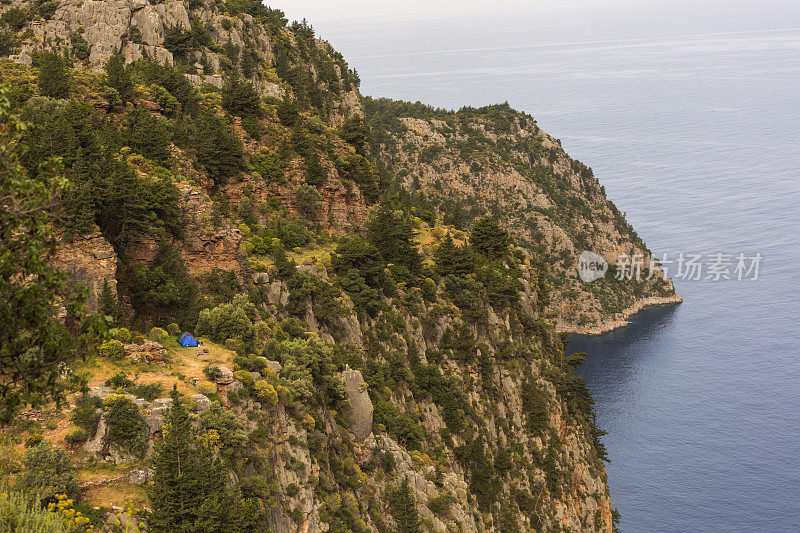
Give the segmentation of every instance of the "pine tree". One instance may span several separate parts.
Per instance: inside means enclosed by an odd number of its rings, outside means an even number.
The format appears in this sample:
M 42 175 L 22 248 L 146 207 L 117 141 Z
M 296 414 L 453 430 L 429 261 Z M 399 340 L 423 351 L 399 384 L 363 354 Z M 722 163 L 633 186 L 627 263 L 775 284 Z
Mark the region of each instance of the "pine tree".
M 38 81 L 37 82 L 40 93 L 44 96 L 61 99 L 69 97 L 70 87 L 70 78 L 67 63 L 59 54 L 52 52 L 43 52 L 35 55 L 35 64 L 39 69 Z
M 128 102 L 133 100 L 133 82 L 130 71 L 125 65 L 123 56 L 118 52 L 111 56 L 107 61 L 105 65 L 108 86 L 116 90 L 123 102 Z
M 391 513 L 397 524 L 399 533 L 421 533 L 422 529 L 414 498 L 409 486 L 407 478 L 404 478 L 401 484 L 389 493 Z
M 71 238 L 90 231 L 94 224 L 94 207 L 91 196 L 90 183 L 90 171 L 83 155 L 83 150 L 79 149 L 74 163 L 69 175 L 69 185 L 62 197 L 62 203 L 64 207 L 66 218 L 64 226 L 67 237 Z
M 172 408 L 163 428 L 162 438 L 158 442 L 152 463 L 154 470 L 154 483 L 150 493 L 150 499 L 154 509 L 148 521 L 151 530 L 157 532 L 236 531 L 235 514 L 237 503 L 225 486 L 226 475 L 221 464 L 205 446 L 196 445 L 188 412 L 181 402 L 177 389 L 173 388 L 171 395 L 173 401 Z
M 421 271 L 422 260 L 415 241 L 416 237 L 410 217 L 402 211 L 395 211 L 387 204 L 382 204 L 367 224 L 368 240 L 379 250 L 384 260 L 388 263 L 405 266 L 412 275 L 417 275 Z
M 504 257 L 508 251 L 510 240 L 508 232 L 500 228 L 496 220 L 492 217 L 486 216 L 477 221 L 473 227 L 471 232 L 469 241 L 472 248 L 479 253 L 490 259 L 499 259 Z

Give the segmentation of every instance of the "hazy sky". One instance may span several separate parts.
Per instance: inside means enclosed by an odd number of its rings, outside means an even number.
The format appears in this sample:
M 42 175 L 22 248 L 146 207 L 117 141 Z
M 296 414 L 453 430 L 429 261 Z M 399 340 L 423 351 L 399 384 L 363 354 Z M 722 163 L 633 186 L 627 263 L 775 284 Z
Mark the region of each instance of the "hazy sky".
M 566 11 L 572 9 L 591 9 L 625 5 L 650 3 L 651 0 L 488 0 L 475 1 L 453 0 L 414 0 L 392 1 L 358 0 L 268 0 L 264 2 L 271 7 L 283 10 L 290 21 L 306 18 L 312 23 L 330 21 L 368 18 L 397 19 L 403 20 L 440 18 L 454 15 L 465 16 L 478 15 L 484 13 L 498 14 L 525 11 Z M 657 3 L 667 3 L 662 0 Z

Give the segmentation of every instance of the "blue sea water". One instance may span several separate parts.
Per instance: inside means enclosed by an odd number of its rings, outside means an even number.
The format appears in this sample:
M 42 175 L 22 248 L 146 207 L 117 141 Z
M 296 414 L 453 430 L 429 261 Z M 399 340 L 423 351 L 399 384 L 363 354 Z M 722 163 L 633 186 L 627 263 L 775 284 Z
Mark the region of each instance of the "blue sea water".
M 423 102 L 449 108 L 509 101 L 512 106 L 533 114 L 542 128 L 562 140 L 567 152 L 591 166 L 613 200 L 656 254 L 685 252 L 762 254 L 758 281 L 675 281 L 684 303 L 680 306 L 647 310 L 636 316 L 627 328 L 594 338 L 573 337 L 571 349 L 589 354 L 581 370 L 595 396 L 599 425 L 607 431 L 609 481 L 624 532 L 685 531 L 769 532 L 800 531 L 800 229 L 800 5 L 796 2 L 704 2 L 652 1 L 574 9 L 487 13 L 486 17 L 401 23 L 384 21 L 329 23 L 317 28 L 359 70 L 364 94 Z

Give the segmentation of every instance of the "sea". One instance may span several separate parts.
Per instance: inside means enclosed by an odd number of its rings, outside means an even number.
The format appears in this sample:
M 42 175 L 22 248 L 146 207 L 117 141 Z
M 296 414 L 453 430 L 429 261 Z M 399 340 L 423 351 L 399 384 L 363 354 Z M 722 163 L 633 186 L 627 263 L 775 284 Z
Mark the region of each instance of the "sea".
M 417 11 L 404 20 L 380 18 L 326 22 L 316 28 L 360 73 L 362 94 L 421 102 L 450 109 L 504 102 L 533 115 L 544 130 L 561 140 L 569 154 L 590 166 L 610 196 L 658 258 L 664 258 L 684 303 L 678 306 L 648 309 L 634 316 L 627 327 L 597 337 L 571 337 L 569 350 L 588 354 L 580 370 L 595 397 L 598 425 L 607 431 L 609 485 L 623 532 L 800 532 L 800 124 L 800 1 L 720 2 L 655 0 L 620 2 L 536 3 L 486 7 L 486 13 L 429 18 Z M 701 267 L 678 270 L 681 255 Z M 741 258 L 748 268 L 735 271 Z

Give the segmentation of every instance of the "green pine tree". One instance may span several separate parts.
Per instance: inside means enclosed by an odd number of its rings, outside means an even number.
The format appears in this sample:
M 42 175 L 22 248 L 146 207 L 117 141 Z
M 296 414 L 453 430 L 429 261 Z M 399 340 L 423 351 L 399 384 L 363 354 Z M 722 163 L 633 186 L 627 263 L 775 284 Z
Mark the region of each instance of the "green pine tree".
M 52 52 L 43 52 L 35 55 L 34 62 L 39 69 L 39 73 L 37 83 L 40 93 L 44 96 L 60 99 L 68 98 L 70 91 L 70 77 L 67 63 L 59 54 Z
M 173 388 L 171 395 L 173 402 L 172 408 L 163 428 L 163 434 L 157 445 L 152 462 L 154 473 L 154 483 L 149 496 L 154 509 L 148 521 L 151 532 L 218 532 L 237 531 L 237 503 L 225 485 L 227 477 L 222 465 L 205 446 L 197 444 L 188 412 L 181 402 L 177 389 Z
M 404 478 L 400 485 L 389 493 L 390 505 L 391 512 L 400 533 L 421 533 L 422 529 L 414 498 L 409 486 L 407 478 Z
M 123 102 L 128 102 L 133 100 L 133 88 L 134 86 L 130 70 L 126 68 L 123 56 L 118 51 L 108 59 L 105 65 L 108 86 L 116 90 Z

